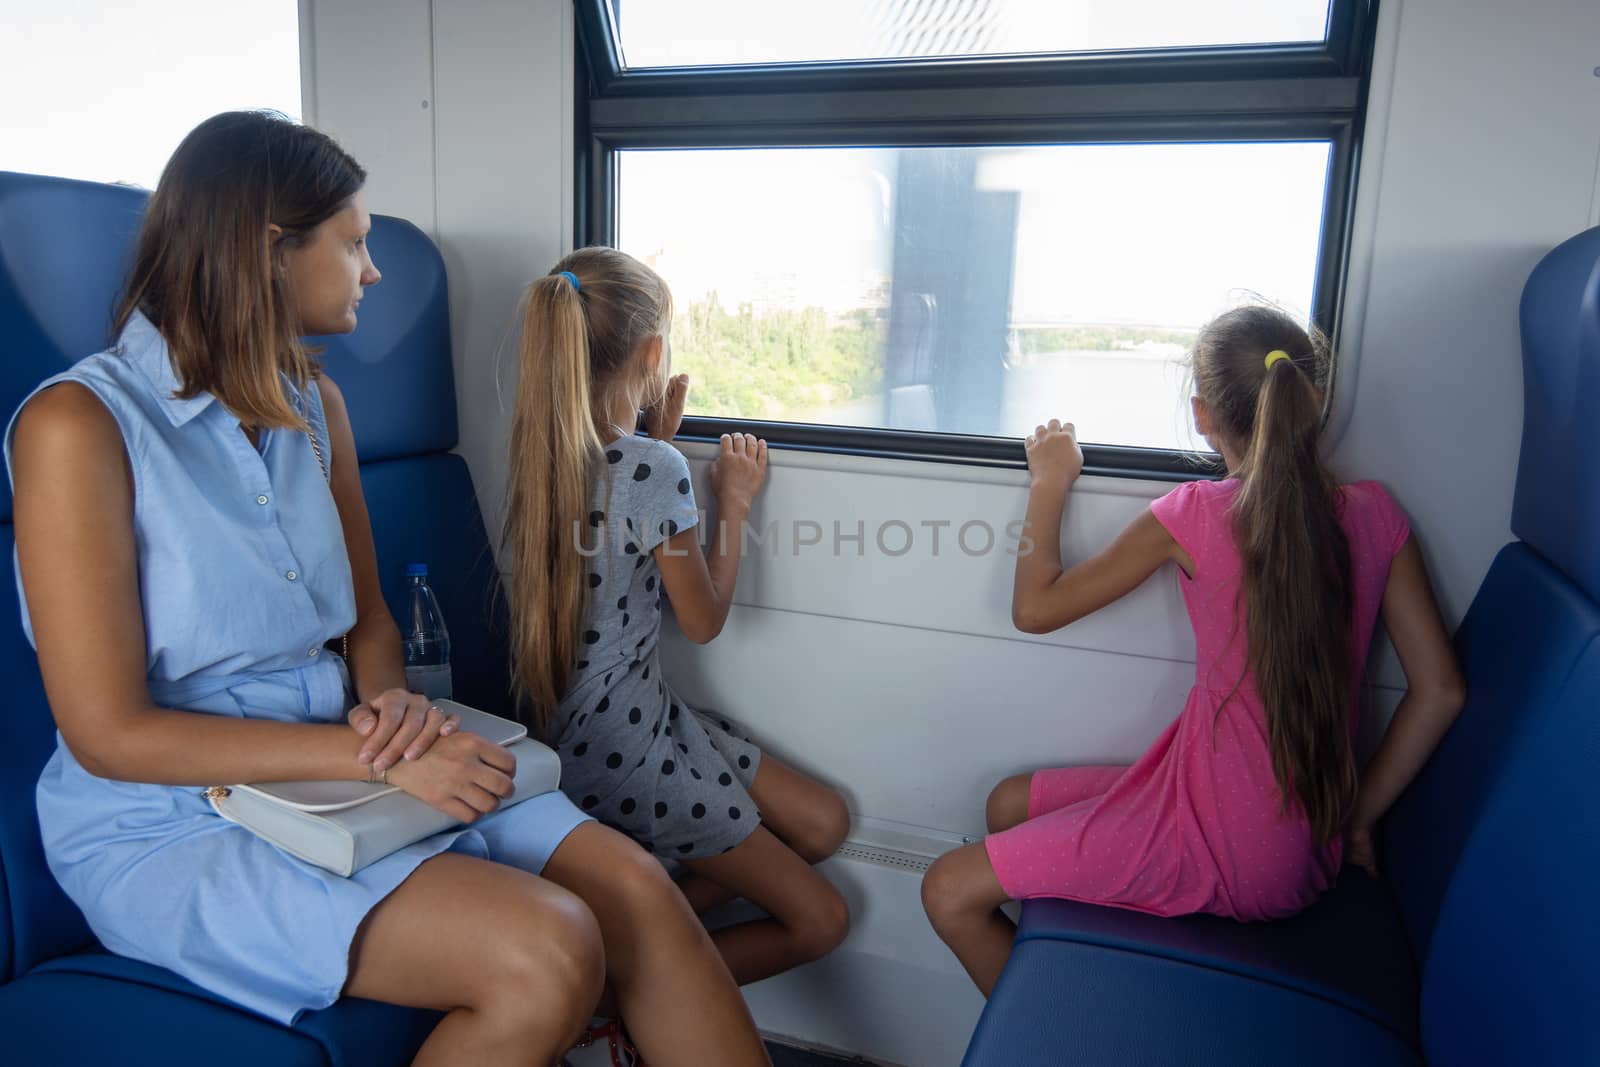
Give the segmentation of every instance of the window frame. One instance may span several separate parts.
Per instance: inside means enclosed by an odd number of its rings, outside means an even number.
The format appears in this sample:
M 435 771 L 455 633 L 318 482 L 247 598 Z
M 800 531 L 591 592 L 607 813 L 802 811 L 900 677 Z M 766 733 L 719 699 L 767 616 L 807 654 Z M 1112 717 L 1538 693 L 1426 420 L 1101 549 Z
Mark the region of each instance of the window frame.
M 617 152 L 633 149 L 968 146 L 1316 140 L 1331 144 L 1311 318 L 1337 345 L 1377 11 L 1377 0 L 1331 0 L 1324 42 L 1025 56 L 624 69 L 608 0 L 576 0 L 574 240 L 577 246 L 615 243 L 618 184 Z M 692 416 L 685 418 L 680 437 L 709 441 L 734 428 L 759 433 L 774 447 L 1020 469 L 1027 467 L 1021 439 L 893 429 Z M 1085 473 L 1181 481 L 1220 471 L 1211 453 L 1085 444 Z

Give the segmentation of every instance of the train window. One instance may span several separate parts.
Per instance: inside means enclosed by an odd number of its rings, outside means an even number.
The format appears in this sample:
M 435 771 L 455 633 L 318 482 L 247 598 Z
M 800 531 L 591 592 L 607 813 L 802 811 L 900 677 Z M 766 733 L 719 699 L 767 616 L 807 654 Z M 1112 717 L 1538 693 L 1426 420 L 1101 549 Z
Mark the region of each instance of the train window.
M 1265 297 L 1311 320 L 1336 337 L 1375 11 L 1370 0 L 1230 0 L 1224 3 L 1009 0 L 818 0 L 815 4 L 578 0 L 577 242 L 616 245 L 655 265 L 672 285 L 679 309 L 672 338 L 675 364 L 695 376 L 685 434 L 710 437 L 737 424 L 784 446 L 1016 467 L 1024 464 L 1020 436 L 1039 420 L 1058 414 L 1078 422 L 1090 471 L 1146 477 L 1194 476 L 1183 358 L 1199 324 L 1243 299 Z
M 942 0 L 816 0 L 801 5 L 784 0 L 610 0 L 610 14 L 617 31 L 620 59 L 625 69 L 1061 53 L 1290 42 L 1324 41 L 1329 7 L 1327 0 L 1233 0 L 1201 4 L 1186 0 Z
M 675 368 L 692 376 L 691 415 L 1018 438 L 1049 414 L 1071 413 L 1084 439 L 1103 444 L 1174 450 L 1193 449 L 1183 359 L 1198 326 L 1242 288 L 1290 308 L 1309 308 L 1315 276 L 1330 144 L 1313 142 L 962 147 L 627 150 L 618 158 L 618 246 L 657 268 L 673 288 L 677 309 L 671 341 Z
M 12 45 L 0 69 L 0 92 L 9 102 L 5 137 L 0 139 L 0 169 L 154 187 L 164 164 L 184 135 L 204 119 L 225 109 L 270 107 L 298 119 L 302 111 L 298 0 L 250 0 L 225 4 L 178 0 L 143 0 L 131 4 L 33 3 L 8 7 L 5 30 Z

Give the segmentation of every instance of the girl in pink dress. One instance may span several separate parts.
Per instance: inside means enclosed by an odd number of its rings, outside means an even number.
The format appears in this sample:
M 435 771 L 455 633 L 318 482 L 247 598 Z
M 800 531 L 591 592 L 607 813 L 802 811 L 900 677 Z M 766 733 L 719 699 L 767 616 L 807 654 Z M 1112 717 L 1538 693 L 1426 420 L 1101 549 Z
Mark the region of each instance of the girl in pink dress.
M 1343 860 L 1376 872 L 1371 829 L 1435 748 L 1465 699 L 1463 682 L 1405 515 L 1377 482 L 1337 485 L 1317 457 L 1329 358 L 1326 346 L 1276 309 L 1249 306 L 1224 314 L 1201 330 L 1194 352 L 1196 426 L 1227 463 L 1228 479 L 1186 483 L 1153 503 L 1103 553 L 1063 571 L 1056 530 L 1083 461 L 1071 424 L 1050 420 L 1025 441 L 1031 478 L 1027 520 L 1036 548 L 1017 559 L 1013 620 L 1026 633 L 1052 632 L 1125 595 L 1172 560 L 1196 637 L 1196 680 L 1181 714 L 1134 765 L 1041 770 L 1001 781 L 987 804 L 990 837 L 942 856 L 925 876 L 922 898 L 934 927 L 987 996 L 1009 955 L 1014 929 L 998 908 L 1006 900 L 1053 896 L 1171 916 L 1202 911 L 1250 921 L 1288 916 L 1306 907 L 1333 883 Z M 1379 750 L 1359 777 L 1353 754 L 1359 684 L 1375 622 L 1381 612 L 1409 684 Z

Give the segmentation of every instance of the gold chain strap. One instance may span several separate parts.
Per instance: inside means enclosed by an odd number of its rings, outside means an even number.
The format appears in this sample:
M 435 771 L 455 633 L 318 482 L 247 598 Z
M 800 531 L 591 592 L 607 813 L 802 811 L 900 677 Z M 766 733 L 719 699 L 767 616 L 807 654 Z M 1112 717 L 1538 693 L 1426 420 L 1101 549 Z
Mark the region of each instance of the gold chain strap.
M 325 458 L 319 443 L 314 433 L 308 425 L 306 432 L 307 437 L 325 480 L 331 481 L 331 475 Z
M 331 474 L 326 459 L 319 443 L 314 433 L 308 425 L 306 432 L 308 440 L 325 479 L 331 483 Z M 342 656 L 348 667 L 349 661 L 349 635 L 347 631 L 341 638 L 341 648 Z

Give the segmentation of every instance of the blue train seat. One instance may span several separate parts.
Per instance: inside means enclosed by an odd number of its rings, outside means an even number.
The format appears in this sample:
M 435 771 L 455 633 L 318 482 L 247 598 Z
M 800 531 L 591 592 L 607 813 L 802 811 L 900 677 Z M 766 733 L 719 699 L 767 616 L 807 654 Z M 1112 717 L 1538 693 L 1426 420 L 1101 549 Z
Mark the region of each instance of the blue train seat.
M 96 944 L 81 915 L 46 870 L 33 804 L 35 782 L 56 741 L 34 654 L 22 634 L 14 581 L 0 581 L 0 663 L 7 677 L 6 744 L 0 748 L 0 1025 L 6 1033 L 4 1061 L 31 1065 L 109 1063 L 164 1065 L 209 1062 L 347 1067 L 408 1063 L 438 1016 L 349 997 L 286 1028 L 256 1016 L 162 969 L 109 954 Z M 437 250 L 426 236 L 404 220 L 374 215 L 369 246 L 385 277 L 363 300 L 360 330 L 347 337 L 318 338 L 324 367 L 346 393 L 386 599 L 399 618 L 406 562 L 426 562 L 452 635 L 455 694 L 466 703 L 491 709 L 509 707 L 505 604 L 467 465 L 450 451 L 458 437 L 444 268 Z M 0 172 L 0 407 L 7 416 L 37 382 L 107 345 L 114 306 L 147 197 L 135 189 Z M 0 486 L 0 548 L 9 562 L 14 544 L 9 486 Z
M 1063 901 L 1025 902 L 1014 951 L 971 1040 L 963 1067 L 1050 1063 L 1247 1065 L 1375 1063 L 1458 1067 L 1494 1063 L 1600 1064 L 1600 1032 L 1588 1009 L 1600 1000 L 1600 919 L 1591 903 L 1600 884 L 1600 837 L 1592 815 L 1600 801 L 1600 470 L 1590 461 L 1592 412 L 1600 409 L 1600 231 L 1599 227 L 1567 241 L 1542 260 L 1525 287 L 1521 308 L 1527 410 L 1512 522 L 1519 540 L 1500 551 L 1454 638 L 1470 691 L 1462 716 L 1385 821 L 1381 880 L 1346 869 L 1336 887 L 1306 913 L 1284 922 L 1248 925 L 1202 916 L 1171 920 Z

